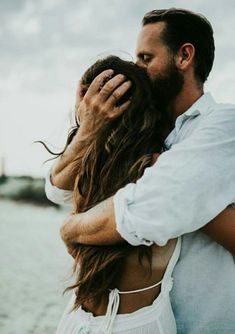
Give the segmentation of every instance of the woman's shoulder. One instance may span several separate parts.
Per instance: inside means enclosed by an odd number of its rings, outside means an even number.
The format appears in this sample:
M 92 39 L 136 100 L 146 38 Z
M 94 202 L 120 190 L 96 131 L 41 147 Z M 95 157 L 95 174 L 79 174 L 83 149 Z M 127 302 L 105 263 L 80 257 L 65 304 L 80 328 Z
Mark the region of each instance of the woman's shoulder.
M 178 239 L 171 239 L 166 245 L 161 247 L 155 244 L 151 246 L 152 255 L 151 266 L 148 259 L 144 256 L 140 262 L 139 251 L 139 247 L 135 247 L 126 259 L 123 267 L 123 271 L 120 277 L 118 288 L 121 290 L 129 290 L 143 288 L 158 282 L 163 278 L 165 271 L 173 253 Z
M 178 239 L 170 239 L 165 246 L 159 246 L 155 244 L 152 245 L 152 270 L 165 270 L 170 260 L 176 246 L 177 240 Z

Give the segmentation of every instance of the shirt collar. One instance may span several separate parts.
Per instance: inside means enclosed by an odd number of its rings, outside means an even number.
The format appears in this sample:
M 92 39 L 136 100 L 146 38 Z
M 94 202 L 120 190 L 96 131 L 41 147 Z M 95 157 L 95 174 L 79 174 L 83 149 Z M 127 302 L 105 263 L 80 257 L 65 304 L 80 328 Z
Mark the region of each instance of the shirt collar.
M 175 124 L 175 129 L 177 133 L 180 129 L 185 120 L 191 117 L 195 117 L 199 115 L 203 114 L 209 110 L 211 106 L 215 104 L 215 102 L 211 94 L 209 93 L 205 93 L 188 109 L 182 114 L 177 117 Z
M 203 113 L 207 111 L 211 106 L 211 105 L 215 104 L 215 102 L 212 96 L 208 91 L 207 93 L 205 93 L 187 110 L 186 111 L 183 115 L 190 116 L 195 116 Z

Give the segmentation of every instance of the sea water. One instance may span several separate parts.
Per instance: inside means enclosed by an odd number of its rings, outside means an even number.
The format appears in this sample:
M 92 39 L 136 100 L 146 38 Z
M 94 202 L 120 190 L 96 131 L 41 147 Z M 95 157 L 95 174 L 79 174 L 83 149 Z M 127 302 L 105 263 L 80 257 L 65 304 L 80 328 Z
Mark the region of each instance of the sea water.
M 62 295 L 63 289 L 69 285 L 67 280 L 71 273 L 72 261 L 66 250 L 64 245 L 60 238 L 59 230 L 61 225 L 69 212 L 51 207 L 43 207 L 5 200 L 0 200 L 0 334 L 50 334 L 54 333 L 61 314 L 69 298 L 69 294 L 64 297 Z

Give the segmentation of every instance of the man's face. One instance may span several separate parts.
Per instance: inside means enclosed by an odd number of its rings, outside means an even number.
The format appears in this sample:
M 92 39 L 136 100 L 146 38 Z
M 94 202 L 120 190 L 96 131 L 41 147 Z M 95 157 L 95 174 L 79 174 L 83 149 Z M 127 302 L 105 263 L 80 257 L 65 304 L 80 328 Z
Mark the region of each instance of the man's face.
M 158 22 L 156 23 L 148 24 L 143 27 L 138 37 L 136 53 L 137 59 L 137 65 L 145 68 L 154 85 L 155 97 L 160 107 L 167 108 L 169 105 L 182 90 L 184 82 L 184 78 L 182 74 L 178 69 L 175 63 L 174 57 L 162 40 L 161 36 L 165 26 L 165 22 Z
M 155 79 L 156 75 L 162 74 L 166 71 L 171 55 L 167 47 L 161 39 L 161 35 L 163 31 L 165 26 L 165 22 L 157 22 L 159 23 L 147 24 L 142 28 L 138 37 L 136 50 L 137 64 L 142 67 L 146 69 L 151 79 Z

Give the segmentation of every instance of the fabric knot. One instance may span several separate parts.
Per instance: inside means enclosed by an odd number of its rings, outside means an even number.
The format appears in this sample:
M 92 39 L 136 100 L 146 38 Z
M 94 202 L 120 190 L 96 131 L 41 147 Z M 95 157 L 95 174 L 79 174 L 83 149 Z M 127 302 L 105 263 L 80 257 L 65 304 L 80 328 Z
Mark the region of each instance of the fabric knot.
M 109 300 L 106 314 L 104 318 L 104 320 L 101 325 L 96 332 L 98 334 L 112 334 L 112 330 L 113 326 L 118 310 L 120 301 L 119 291 L 118 289 L 114 289 L 110 291 L 109 296 Z

